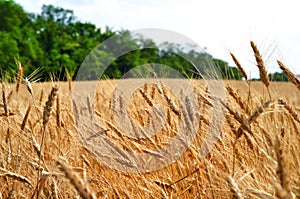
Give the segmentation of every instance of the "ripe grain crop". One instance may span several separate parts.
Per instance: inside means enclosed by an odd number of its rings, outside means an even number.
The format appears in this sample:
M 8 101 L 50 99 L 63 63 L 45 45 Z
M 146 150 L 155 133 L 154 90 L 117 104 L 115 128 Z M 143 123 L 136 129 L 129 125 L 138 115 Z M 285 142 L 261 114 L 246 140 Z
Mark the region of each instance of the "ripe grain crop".
M 76 89 L 76 83 L 89 88 L 90 82 L 72 82 L 70 78 L 65 82 L 35 82 L 25 77 L 19 82 L 9 83 L 2 80 L 0 111 L 0 198 L 154 198 L 300 198 L 300 188 L 299 184 L 300 174 L 300 124 L 299 120 L 300 100 L 297 77 L 279 61 L 278 64 L 292 82 L 271 82 L 266 75 L 267 68 L 257 46 L 251 42 L 257 64 L 263 81 L 250 82 L 246 73 L 242 75 L 248 81 L 223 81 L 226 99 L 215 99 L 204 80 L 174 80 L 160 79 L 158 84 L 148 83 L 137 88 L 129 99 L 124 96 L 114 97 L 114 88 L 118 82 L 122 84 L 134 83 L 138 79 L 108 80 L 98 80 L 95 96 L 85 96 Z M 145 166 L 158 164 L 161 156 L 157 151 L 164 148 L 176 137 L 182 121 L 188 121 L 189 128 L 196 128 L 195 139 L 176 160 L 155 171 L 139 173 L 115 170 L 110 163 L 113 158 L 121 166 L 127 165 L 133 167 L 138 163 Z M 204 157 L 198 156 L 214 123 L 212 113 L 216 100 L 220 100 L 226 120 L 225 120 L 214 148 Z M 198 106 L 193 106 L 191 96 L 187 96 L 181 103 L 165 82 L 169 81 L 187 81 L 193 88 Z M 142 128 L 148 128 L 158 133 L 150 136 L 146 134 L 140 139 L 125 131 L 115 119 L 116 114 L 129 114 L 128 128 L 135 132 Z M 135 154 L 145 153 L 157 158 L 156 162 L 150 159 L 131 161 L 130 153 Z M 111 158 L 103 149 L 96 150 L 106 140 L 106 148 L 119 154 Z M 80 131 L 80 125 L 86 126 L 86 131 Z M 199 119 L 199 125 L 195 127 L 195 120 Z M 267 91 L 271 97 L 265 97 Z M 74 94 L 83 98 L 74 98 Z M 17 89 L 19 83 L 18 92 L 11 92 Z M 130 100 L 126 108 L 126 100 Z M 185 133 L 190 133 L 187 128 Z M 87 136 L 84 141 L 82 136 Z M 21 77 L 13 77 L 17 80 Z M 7 93 L 11 93 L 9 99 Z

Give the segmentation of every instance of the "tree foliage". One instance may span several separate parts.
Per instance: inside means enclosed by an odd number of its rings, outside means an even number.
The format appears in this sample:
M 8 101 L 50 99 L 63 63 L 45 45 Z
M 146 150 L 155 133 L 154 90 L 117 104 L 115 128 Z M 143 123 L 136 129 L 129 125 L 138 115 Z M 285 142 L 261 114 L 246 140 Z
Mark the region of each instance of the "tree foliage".
M 0 66 L 2 72 L 7 72 L 16 73 L 17 68 L 15 62 L 16 58 L 28 67 L 26 68 L 25 75 L 32 73 L 36 68 L 41 68 L 42 73 L 41 76 L 42 80 L 48 80 L 51 74 L 60 80 L 64 80 L 66 71 L 74 77 L 78 71 L 80 66 L 90 52 L 89 61 L 94 66 L 87 69 L 82 75 L 87 79 L 93 79 L 97 78 L 99 72 L 97 66 L 105 65 L 110 62 L 110 66 L 105 72 L 105 77 L 114 78 L 120 78 L 134 67 L 145 64 L 154 63 L 162 64 L 171 67 L 186 77 L 192 77 L 201 78 L 201 71 L 197 71 L 190 61 L 200 63 L 208 58 L 213 61 L 220 71 L 221 78 L 234 79 L 241 79 L 237 69 L 228 65 L 225 61 L 219 59 L 215 59 L 210 55 L 204 52 L 197 52 L 193 49 L 187 52 L 180 45 L 167 43 L 160 44 L 159 46 L 151 40 L 131 35 L 129 31 L 125 30 L 115 31 L 108 27 L 104 29 L 97 28 L 94 24 L 90 23 L 82 22 L 76 19 L 72 10 L 65 9 L 51 5 L 43 5 L 40 14 L 34 14 L 25 12 L 23 8 L 12 0 L 0 0 Z M 96 48 L 101 42 L 120 33 L 122 37 L 116 38 L 111 45 L 108 53 L 104 46 Z M 136 49 L 119 56 L 120 51 L 125 53 L 126 49 Z M 192 60 L 187 61 L 185 57 L 189 57 Z
M 283 73 L 280 73 L 276 72 L 268 75 L 270 80 L 273 81 L 285 81 L 285 82 L 289 81 L 288 77 Z

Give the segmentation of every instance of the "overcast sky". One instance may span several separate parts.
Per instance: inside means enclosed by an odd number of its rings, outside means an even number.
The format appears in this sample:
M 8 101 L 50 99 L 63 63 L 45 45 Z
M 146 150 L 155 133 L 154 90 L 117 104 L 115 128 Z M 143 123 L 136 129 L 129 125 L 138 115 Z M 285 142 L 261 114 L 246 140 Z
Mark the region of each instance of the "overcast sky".
M 122 28 L 132 30 L 143 28 L 162 28 L 178 32 L 193 40 L 203 47 L 207 47 L 207 52 L 217 58 L 223 59 L 233 66 L 234 64 L 229 55 L 229 51 L 232 51 L 240 61 L 250 77 L 257 77 L 259 73 L 250 46 L 250 39 L 256 43 L 264 58 L 269 72 L 280 71 L 275 60 L 280 59 L 293 71 L 300 74 L 300 6 L 297 0 L 211 0 L 152 0 L 148 1 L 128 0 L 67 0 L 63 1 L 53 0 L 39 0 L 35 1 L 27 0 L 16 0 L 26 11 L 31 12 L 40 13 L 43 4 L 50 4 L 73 10 L 78 19 L 84 22 L 90 22 L 100 27 L 110 26 L 115 30 Z

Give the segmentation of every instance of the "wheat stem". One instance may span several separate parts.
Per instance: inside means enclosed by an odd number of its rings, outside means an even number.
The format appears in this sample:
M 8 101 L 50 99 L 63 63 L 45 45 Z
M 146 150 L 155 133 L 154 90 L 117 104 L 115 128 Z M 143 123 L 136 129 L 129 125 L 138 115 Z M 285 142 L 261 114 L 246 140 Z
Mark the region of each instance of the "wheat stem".
M 51 91 L 48 97 L 48 99 L 45 105 L 43 115 L 43 127 L 41 140 L 40 145 L 39 163 L 39 167 L 40 166 L 42 154 L 42 149 L 44 141 L 45 133 L 45 131 L 46 125 L 49 119 L 50 115 L 54 102 L 56 95 L 57 97 L 58 90 L 57 86 L 54 86 Z M 37 186 L 39 185 L 40 177 L 40 170 L 38 170 L 37 185 Z M 38 195 L 37 193 L 37 197 L 38 199 Z

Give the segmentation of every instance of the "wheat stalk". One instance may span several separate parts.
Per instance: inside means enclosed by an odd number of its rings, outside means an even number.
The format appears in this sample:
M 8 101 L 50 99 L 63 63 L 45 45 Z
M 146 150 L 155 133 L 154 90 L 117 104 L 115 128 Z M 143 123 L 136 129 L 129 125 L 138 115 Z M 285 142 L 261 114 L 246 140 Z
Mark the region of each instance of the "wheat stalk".
M 276 136 L 275 149 L 277 160 L 278 165 L 277 174 L 278 175 L 280 180 L 281 190 L 277 190 L 278 194 L 280 198 L 291 198 L 292 195 L 290 185 L 288 174 L 288 165 L 287 165 L 285 160 L 283 151 L 279 136 L 278 135 Z M 282 129 L 282 132 L 284 132 L 284 129 Z
M 62 160 L 57 160 L 56 163 L 61 167 L 59 167 L 64 174 L 65 174 L 66 178 L 68 178 L 73 186 L 74 186 L 79 193 L 82 198 L 85 199 L 95 199 L 95 198 L 94 194 L 90 191 L 89 187 L 84 184 L 83 180 L 79 178 L 76 174 L 77 173 L 74 173 L 72 168 L 68 167 L 66 163 Z
M 56 103 L 56 122 L 58 127 L 61 127 L 61 123 L 60 112 L 60 98 L 58 93 L 57 92 Z
M 251 123 L 257 119 L 265 110 L 267 108 L 272 104 L 271 101 L 267 101 L 260 106 L 256 108 L 254 112 L 253 112 L 251 116 L 248 117 L 248 123 Z
M 156 88 L 152 83 L 151 88 L 151 99 L 154 99 L 155 98 Z
M 141 90 L 143 89 L 139 89 L 139 91 L 142 96 L 150 107 L 154 106 L 153 105 L 152 101 L 150 100 L 145 91 L 147 91 L 147 89 Z M 145 85 L 147 85 L 146 83 Z M 145 88 L 147 88 L 146 86 Z
M 275 199 L 273 198 L 275 197 L 270 194 L 266 192 L 260 190 L 250 189 L 252 188 L 248 188 L 244 191 L 247 193 L 249 193 L 258 197 L 258 198 L 271 199 Z
M 32 185 L 29 179 L 25 177 L 18 174 L 7 171 L 6 173 L 0 174 L 0 177 L 9 177 L 19 181 L 22 182 L 26 183 L 32 186 Z
M 42 155 L 41 154 L 40 147 L 39 145 L 33 136 L 32 135 L 31 140 L 33 144 L 33 146 L 38 156 Z M 40 163 L 39 166 L 40 167 L 41 167 Z M 43 160 L 43 157 L 42 158 Z
M 14 92 L 14 90 L 12 89 L 7 96 L 7 102 L 9 102 Z
M 247 103 L 244 101 L 242 99 L 238 94 L 238 93 L 233 90 L 234 89 L 229 86 L 226 87 L 226 88 L 228 92 L 235 100 L 242 110 L 244 110 L 249 116 L 250 112 L 250 109 Z
M 21 130 L 23 131 L 25 127 L 26 123 L 28 119 L 29 114 L 31 109 L 31 105 L 29 105 L 27 109 L 23 120 L 21 126 Z
M 230 54 L 238 69 L 242 75 L 245 79 L 247 83 L 248 87 L 248 103 L 251 103 L 251 97 L 250 99 L 251 92 L 250 81 L 249 83 L 247 74 L 244 69 L 240 63 L 234 55 L 235 54 L 231 53 Z
M 248 77 L 244 69 L 237 59 L 234 55 L 234 54 L 230 52 L 230 54 L 232 58 L 238 69 L 242 75 L 245 79 L 247 81 L 248 81 Z
M 44 90 L 42 88 L 39 100 L 39 104 L 41 105 L 43 100 L 44 92 Z
M 261 55 L 257 47 L 253 41 L 250 42 L 250 43 L 254 53 L 255 58 L 257 63 L 257 67 L 259 68 L 260 76 L 261 81 L 264 83 L 267 88 L 270 99 L 271 99 L 271 97 L 269 89 L 269 80 L 268 73 L 263 60 Z
M 287 68 L 283 63 L 278 60 L 277 61 L 277 62 L 281 70 L 286 74 L 289 79 L 298 89 L 299 91 L 300 89 L 300 79 Z
M 88 95 L 86 99 L 87 101 L 87 108 L 90 115 L 92 118 L 93 112 L 90 100 L 89 96 Z
M 72 103 L 73 101 L 72 105 L 73 105 L 74 119 L 75 120 L 74 122 L 77 126 L 79 118 L 79 113 L 77 105 L 75 100 L 73 98 Z
M 148 84 L 146 83 L 145 82 L 143 90 L 145 93 L 146 95 L 148 92 Z
M 168 104 L 168 105 L 173 112 L 180 118 L 181 116 L 181 112 L 177 109 L 175 104 L 172 99 L 168 96 L 167 91 L 167 90 L 163 85 L 162 92 L 162 93 L 164 97 Z
M 32 96 L 33 92 L 32 86 L 28 78 L 26 76 L 25 81 L 25 83 L 28 91 Z
M 232 191 L 233 197 L 235 199 L 243 199 L 243 197 L 238 187 L 238 186 L 235 181 L 232 177 L 228 175 L 227 177 L 227 181 L 230 187 L 231 193 Z
M 16 87 L 16 92 L 18 93 L 19 92 L 19 88 L 22 80 L 23 72 L 23 67 L 21 65 L 20 61 L 16 61 L 17 64 L 19 69 L 18 68 L 18 73 Z
M 250 134 L 253 134 L 251 130 L 250 124 L 249 123 L 244 116 L 239 113 L 231 108 L 226 102 L 224 102 L 221 100 L 220 102 L 237 121 L 241 124 L 242 128 L 247 130 Z
M 300 123 L 300 119 L 299 119 L 298 115 L 290 105 L 285 101 L 281 98 L 279 100 L 278 98 L 278 103 L 281 105 L 285 106 L 284 107 L 289 113 L 293 118 L 295 120 L 299 123 Z
M 5 85 L 3 81 L 2 82 L 2 97 L 4 112 L 7 117 L 9 115 L 7 101 L 5 91 Z
M 261 55 L 257 47 L 253 41 L 250 42 L 250 43 L 254 53 L 255 59 L 256 57 L 257 66 L 259 69 L 260 73 L 260 77 L 262 81 L 266 86 L 267 88 L 269 85 L 269 81 L 268 74 Z
M 72 91 L 72 78 L 69 74 L 67 77 L 68 81 L 68 86 L 70 94 Z
M 43 170 L 42 173 L 41 179 L 39 180 L 38 184 L 35 189 L 33 193 L 31 198 L 33 199 L 36 194 L 37 197 L 38 198 L 43 187 L 44 186 L 47 179 L 49 175 L 49 172 Z
M 1 171 L 5 173 L 0 174 L 0 177 L 9 177 L 24 183 L 30 184 L 28 185 L 32 186 L 32 185 L 31 181 L 27 178 L 18 174 L 12 172 L 4 169 L 2 168 L 0 168 Z
M 48 99 L 45 105 L 43 115 L 43 124 L 44 128 L 47 123 L 49 119 L 50 115 L 54 102 L 56 95 L 57 97 L 58 90 L 57 86 L 54 86 L 51 91 L 48 97 Z
M 44 141 L 45 135 L 45 131 L 46 125 L 49 119 L 51 113 L 55 98 L 57 96 L 58 90 L 57 86 L 54 86 L 51 91 L 48 97 L 48 99 L 45 105 L 43 115 L 43 127 L 41 140 L 40 145 L 39 163 L 39 167 L 41 165 L 42 149 Z M 38 189 L 40 178 L 40 170 L 38 170 L 37 183 L 37 188 Z M 37 197 L 38 199 L 38 196 L 39 190 L 37 190 Z
M 58 196 L 57 186 L 57 184 L 55 180 L 55 179 L 52 178 L 52 181 L 50 185 L 51 187 L 51 194 L 52 198 L 56 199 L 60 198 Z

